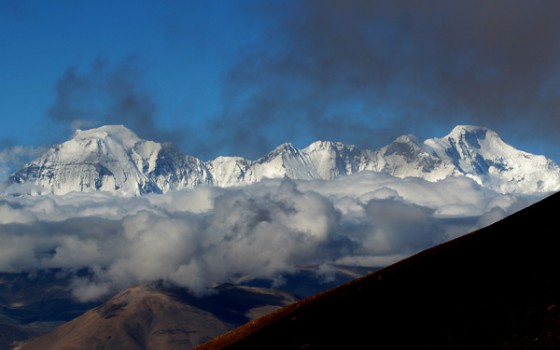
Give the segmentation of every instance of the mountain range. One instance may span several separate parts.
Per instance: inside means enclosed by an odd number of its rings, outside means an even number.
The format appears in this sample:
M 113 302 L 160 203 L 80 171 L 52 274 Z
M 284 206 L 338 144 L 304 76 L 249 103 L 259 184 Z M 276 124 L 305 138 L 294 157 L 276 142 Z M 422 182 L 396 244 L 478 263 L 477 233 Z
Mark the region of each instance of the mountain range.
M 32 195 L 53 193 L 59 195 L 74 192 L 106 191 L 128 196 L 135 196 L 151 193 L 165 193 L 169 191 L 207 185 L 227 187 L 253 183 L 269 178 L 289 178 L 301 180 L 331 180 L 337 177 L 364 171 L 384 173 L 400 178 L 414 177 L 433 182 L 455 176 L 466 176 L 484 187 L 500 193 L 537 194 L 560 190 L 560 168 L 554 161 L 541 155 L 534 155 L 517 149 L 504 142 L 496 132 L 483 127 L 463 125 L 456 126 L 449 134 L 441 138 L 431 138 L 422 142 L 412 135 L 400 136 L 388 145 L 376 150 L 363 149 L 337 142 L 318 141 L 301 150 L 289 143 L 283 144 L 257 160 L 250 160 L 240 157 L 221 156 L 209 161 L 203 161 L 193 156 L 183 154 L 170 144 L 144 140 L 122 125 L 109 125 L 89 130 L 77 130 L 70 140 L 52 147 L 39 157 L 21 168 L 11 176 L 3 193 L 11 195 Z

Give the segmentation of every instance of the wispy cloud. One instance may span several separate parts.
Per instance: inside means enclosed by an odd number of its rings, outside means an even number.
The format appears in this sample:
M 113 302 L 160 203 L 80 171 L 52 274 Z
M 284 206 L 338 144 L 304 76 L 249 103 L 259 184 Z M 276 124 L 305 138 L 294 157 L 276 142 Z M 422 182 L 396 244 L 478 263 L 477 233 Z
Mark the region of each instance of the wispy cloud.
M 82 268 L 89 268 L 93 274 L 89 277 L 76 277 L 71 287 L 79 300 L 89 300 L 134 283 L 161 280 L 187 287 L 196 293 L 203 294 L 215 284 L 234 280 L 240 276 L 274 279 L 303 265 L 327 266 L 337 264 L 376 266 L 384 265 L 498 219 L 526 205 L 531 199 L 500 195 L 483 189 L 467 179 L 449 179 L 436 184 L 419 180 L 403 180 L 374 173 L 362 173 L 330 182 L 316 181 L 269 181 L 245 187 L 228 189 L 209 187 L 134 198 L 120 198 L 104 193 L 12 198 L 0 201 L 0 272 L 17 272 L 56 268 L 72 273 Z M 452 213 L 444 211 L 449 205 L 455 208 Z

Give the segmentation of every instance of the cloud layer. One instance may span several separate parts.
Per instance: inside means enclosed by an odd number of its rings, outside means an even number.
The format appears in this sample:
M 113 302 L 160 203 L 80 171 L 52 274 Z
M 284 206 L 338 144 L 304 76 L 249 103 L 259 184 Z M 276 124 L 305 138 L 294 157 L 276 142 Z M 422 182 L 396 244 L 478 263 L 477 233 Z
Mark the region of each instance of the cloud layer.
M 184 286 L 199 294 L 205 294 L 211 286 L 243 277 L 262 278 L 273 280 L 302 266 L 330 266 L 337 264 L 377 267 L 386 265 L 416 252 L 495 221 L 528 204 L 532 199 L 500 195 L 483 189 L 468 179 L 458 178 L 432 183 L 414 179 L 404 180 L 374 173 L 362 173 L 328 182 L 318 181 L 269 181 L 241 188 L 206 187 L 137 198 L 121 198 L 102 193 L 3 199 L 0 204 L 0 272 L 31 272 L 43 269 L 61 269 L 74 278 L 71 288 L 79 300 L 91 300 L 135 283 L 162 280 Z M 76 273 L 86 267 L 92 272 L 88 278 Z

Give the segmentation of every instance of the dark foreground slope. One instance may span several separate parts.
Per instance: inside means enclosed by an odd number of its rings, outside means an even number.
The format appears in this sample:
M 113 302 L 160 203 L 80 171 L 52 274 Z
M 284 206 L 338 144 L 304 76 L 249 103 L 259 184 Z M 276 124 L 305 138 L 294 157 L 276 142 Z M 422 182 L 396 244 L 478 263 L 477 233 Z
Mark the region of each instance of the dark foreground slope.
M 196 349 L 348 349 L 352 348 L 395 349 L 560 349 L 560 194 L 556 194 L 491 226 L 423 252 L 389 267 L 327 292 L 322 293 L 263 317 L 210 342 Z

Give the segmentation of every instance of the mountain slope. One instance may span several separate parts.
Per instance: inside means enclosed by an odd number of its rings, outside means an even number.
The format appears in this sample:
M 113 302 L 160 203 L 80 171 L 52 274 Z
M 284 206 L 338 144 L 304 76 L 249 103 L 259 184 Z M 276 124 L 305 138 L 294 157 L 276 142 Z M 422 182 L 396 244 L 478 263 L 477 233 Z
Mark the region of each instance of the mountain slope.
M 556 194 L 493 225 L 418 254 L 386 268 L 326 292 L 311 297 L 270 314 L 226 334 L 197 348 L 201 350 L 232 349 L 331 349 L 336 348 L 447 349 L 557 349 L 560 345 L 560 278 L 557 272 L 558 262 L 557 248 L 559 244 L 557 213 L 560 207 L 560 194 Z
M 140 139 L 131 131 L 122 126 L 104 126 L 99 128 L 85 131 L 78 130 L 71 140 L 53 147 L 40 157 L 25 166 L 10 178 L 11 185 L 5 193 L 12 194 L 33 194 L 106 191 L 127 195 L 141 195 L 147 193 L 160 193 L 203 185 L 230 186 L 249 184 L 268 178 L 317 179 L 328 180 L 362 171 L 384 172 L 399 178 L 415 177 L 434 182 L 452 176 L 465 176 L 492 190 L 502 193 L 518 193 L 529 194 L 553 192 L 560 189 L 560 168 L 552 160 L 520 151 L 507 144 L 494 132 L 485 128 L 470 126 L 457 126 L 446 137 L 429 139 L 423 142 L 411 135 L 403 135 L 388 145 L 377 150 L 361 150 L 354 146 L 335 142 L 318 141 L 301 150 L 290 144 L 283 144 L 266 155 L 254 161 L 238 157 L 219 157 L 211 161 L 203 162 L 195 157 L 182 154 L 169 145 Z

